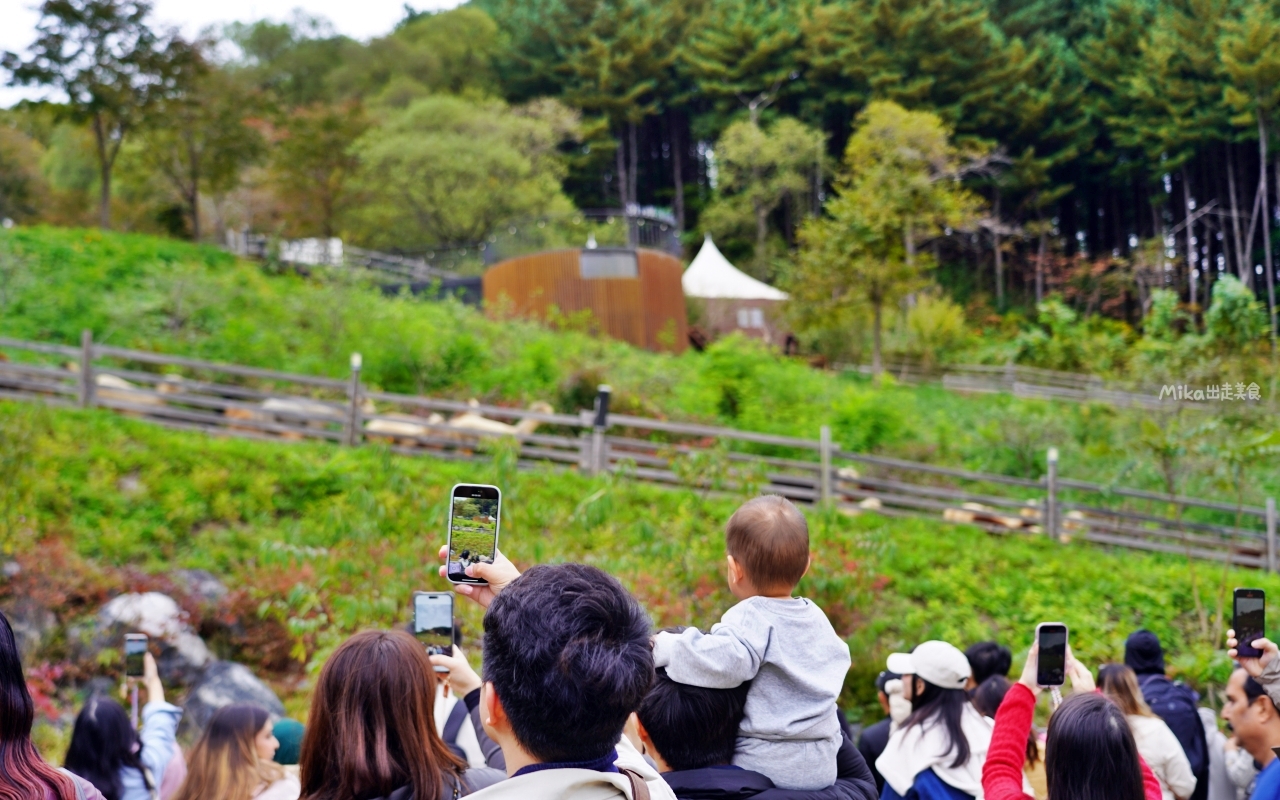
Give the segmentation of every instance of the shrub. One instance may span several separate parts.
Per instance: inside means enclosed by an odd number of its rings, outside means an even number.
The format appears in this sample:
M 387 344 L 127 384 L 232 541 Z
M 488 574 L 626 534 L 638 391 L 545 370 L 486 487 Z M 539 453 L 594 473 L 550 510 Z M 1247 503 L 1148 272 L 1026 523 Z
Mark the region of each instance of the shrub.
M 1262 303 L 1257 300 L 1253 292 L 1234 276 L 1225 275 L 1213 285 L 1211 305 L 1205 317 L 1207 332 L 1212 340 L 1222 346 L 1233 347 L 1242 347 L 1261 337 L 1268 328 L 1267 313 Z

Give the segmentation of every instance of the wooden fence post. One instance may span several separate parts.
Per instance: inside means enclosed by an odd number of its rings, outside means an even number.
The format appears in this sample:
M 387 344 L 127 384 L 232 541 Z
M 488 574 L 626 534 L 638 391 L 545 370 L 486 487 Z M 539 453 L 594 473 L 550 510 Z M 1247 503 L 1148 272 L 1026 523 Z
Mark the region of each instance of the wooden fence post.
M 95 400 L 95 378 L 93 372 L 93 335 L 91 329 L 83 329 L 81 339 L 80 368 L 78 379 L 78 395 L 79 405 L 83 408 L 93 407 Z
M 819 486 L 821 503 L 828 504 L 832 499 L 832 450 L 831 431 L 829 426 L 823 425 L 820 429 L 820 479 Z
M 1046 495 L 1044 510 L 1044 524 L 1046 534 L 1057 541 L 1059 535 L 1058 526 L 1058 502 L 1057 498 L 1058 462 L 1058 448 L 1050 447 L 1047 454 Z
M 362 441 L 362 426 L 361 411 L 362 395 L 360 377 L 362 366 L 362 356 L 358 353 L 353 353 L 350 358 L 351 377 L 348 390 L 349 398 L 349 405 L 344 442 L 347 446 L 356 446 Z
M 595 475 L 608 470 L 608 450 L 605 438 L 605 432 L 608 426 L 608 418 L 611 389 L 609 385 L 599 384 L 594 407 L 594 414 L 592 436 L 592 454 L 590 474 Z
M 1267 566 L 1269 571 L 1273 573 L 1277 570 L 1277 545 L 1276 541 L 1277 515 L 1276 502 L 1274 498 L 1266 498 L 1266 505 Z

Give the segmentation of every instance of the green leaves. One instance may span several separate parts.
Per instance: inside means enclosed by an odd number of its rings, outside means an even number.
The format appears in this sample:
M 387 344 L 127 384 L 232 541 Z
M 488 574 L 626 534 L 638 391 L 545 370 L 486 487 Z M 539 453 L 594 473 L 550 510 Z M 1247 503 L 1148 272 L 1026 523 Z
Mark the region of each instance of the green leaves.
M 387 114 L 382 124 L 363 137 L 352 148 L 361 162 L 357 187 L 365 202 L 352 216 L 350 227 L 359 240 L 388 249 L 474 243 L 486 237 L 500 221 L 572 209 L 559 189 L 564 167 L 557 148 L 573 132 L 553 125 L 558 109 L 553 103 L 516 111 L 497 101 L 476 102 L 448 96 L 433 96 Z

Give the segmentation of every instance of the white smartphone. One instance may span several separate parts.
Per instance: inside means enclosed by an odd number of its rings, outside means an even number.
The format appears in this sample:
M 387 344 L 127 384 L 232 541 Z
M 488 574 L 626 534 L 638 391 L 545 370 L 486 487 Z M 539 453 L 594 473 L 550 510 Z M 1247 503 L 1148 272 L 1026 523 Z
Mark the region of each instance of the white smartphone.
M 497 551 L 501 512 L 501 493 L 498 487 L 490 485 L 458 484 L 451 491 L 448 538 L 447 579 L 453 583 L 486 584 L 486 580 L 465 575 L 467 567 L 481 563 L 493 564 Z

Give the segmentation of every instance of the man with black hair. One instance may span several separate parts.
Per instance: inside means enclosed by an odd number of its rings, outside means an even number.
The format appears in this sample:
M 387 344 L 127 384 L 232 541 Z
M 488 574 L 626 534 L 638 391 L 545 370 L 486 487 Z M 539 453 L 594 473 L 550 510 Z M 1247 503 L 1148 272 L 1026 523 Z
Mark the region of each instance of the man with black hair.
M 989 676 L 996 675 L 1007 677 L 1012 665 L 1012 654 L 1009 648 L 1005 647 L 994 641 L 984 641 L 972 645 L 964 651 L 971 668 L 970 684 L 967 688 L 971 690 L 982 684 Z
M 1197 708 L 1200 695 L 1180 682 L 1174 682 L 1166 676 L 1162 647 L 1157 636 L 1148 630 L 1141 629 L 1131 634 L 1126 641 L 1124 663 L 1136 673 L 1145 701 L 1152 711 L 1166 723 L 1183 748 L 1197 781 L 1196 788 L 1189 800 L 1207 800 L 1209 781 L 1209 762 L 1207 742 Z
M 618 796 L 630 800 L 675 800 L 671 790 L 622 735 L 628 717 L 638 708 L 654 679 L 653 655 L 649 644 L 649 619 L 640 605 L 616 579 L 594 567 L 577 564 L 533 567 L 522 575 L 501 555 L 494 564 L 473 564 L 467 572 L 490 580 L 487 586 L 466 587 L 464 593 L 489 607 L 484 619 L 484 681 L 478 702 L 484 729 L 503 751 L 509 778 L 469 796 L 478 800 L 593 800 Z
M 815 790 L 786 790 L 777 788 L 769 778 L 761 773 L 731 765 L 739 727 L 744 713 L 748 683 L 729 689 L 706 688 L 674 682 L 659 668 L 654 685 L 637 711 L 639 735 L 662 775 L 679 800 L 856 800 L 875 800 L 878 796 L 870 770 L 849 739 L 845 738 L 838 756 L 837 780 L 831 787 Z
M 1227 721 L 1242 747 L 1263 768 L 1257 775 L 1250 800 L 1277 800 L 1280 796 L 1280 762 L 1272 748 L 1280 746 L 1280 713 L 1262 685 L 1246 672 L 1245 668 L 1236 668 L 1227 684 L 1225 691 L 1226 698 L 1221 715 Z

